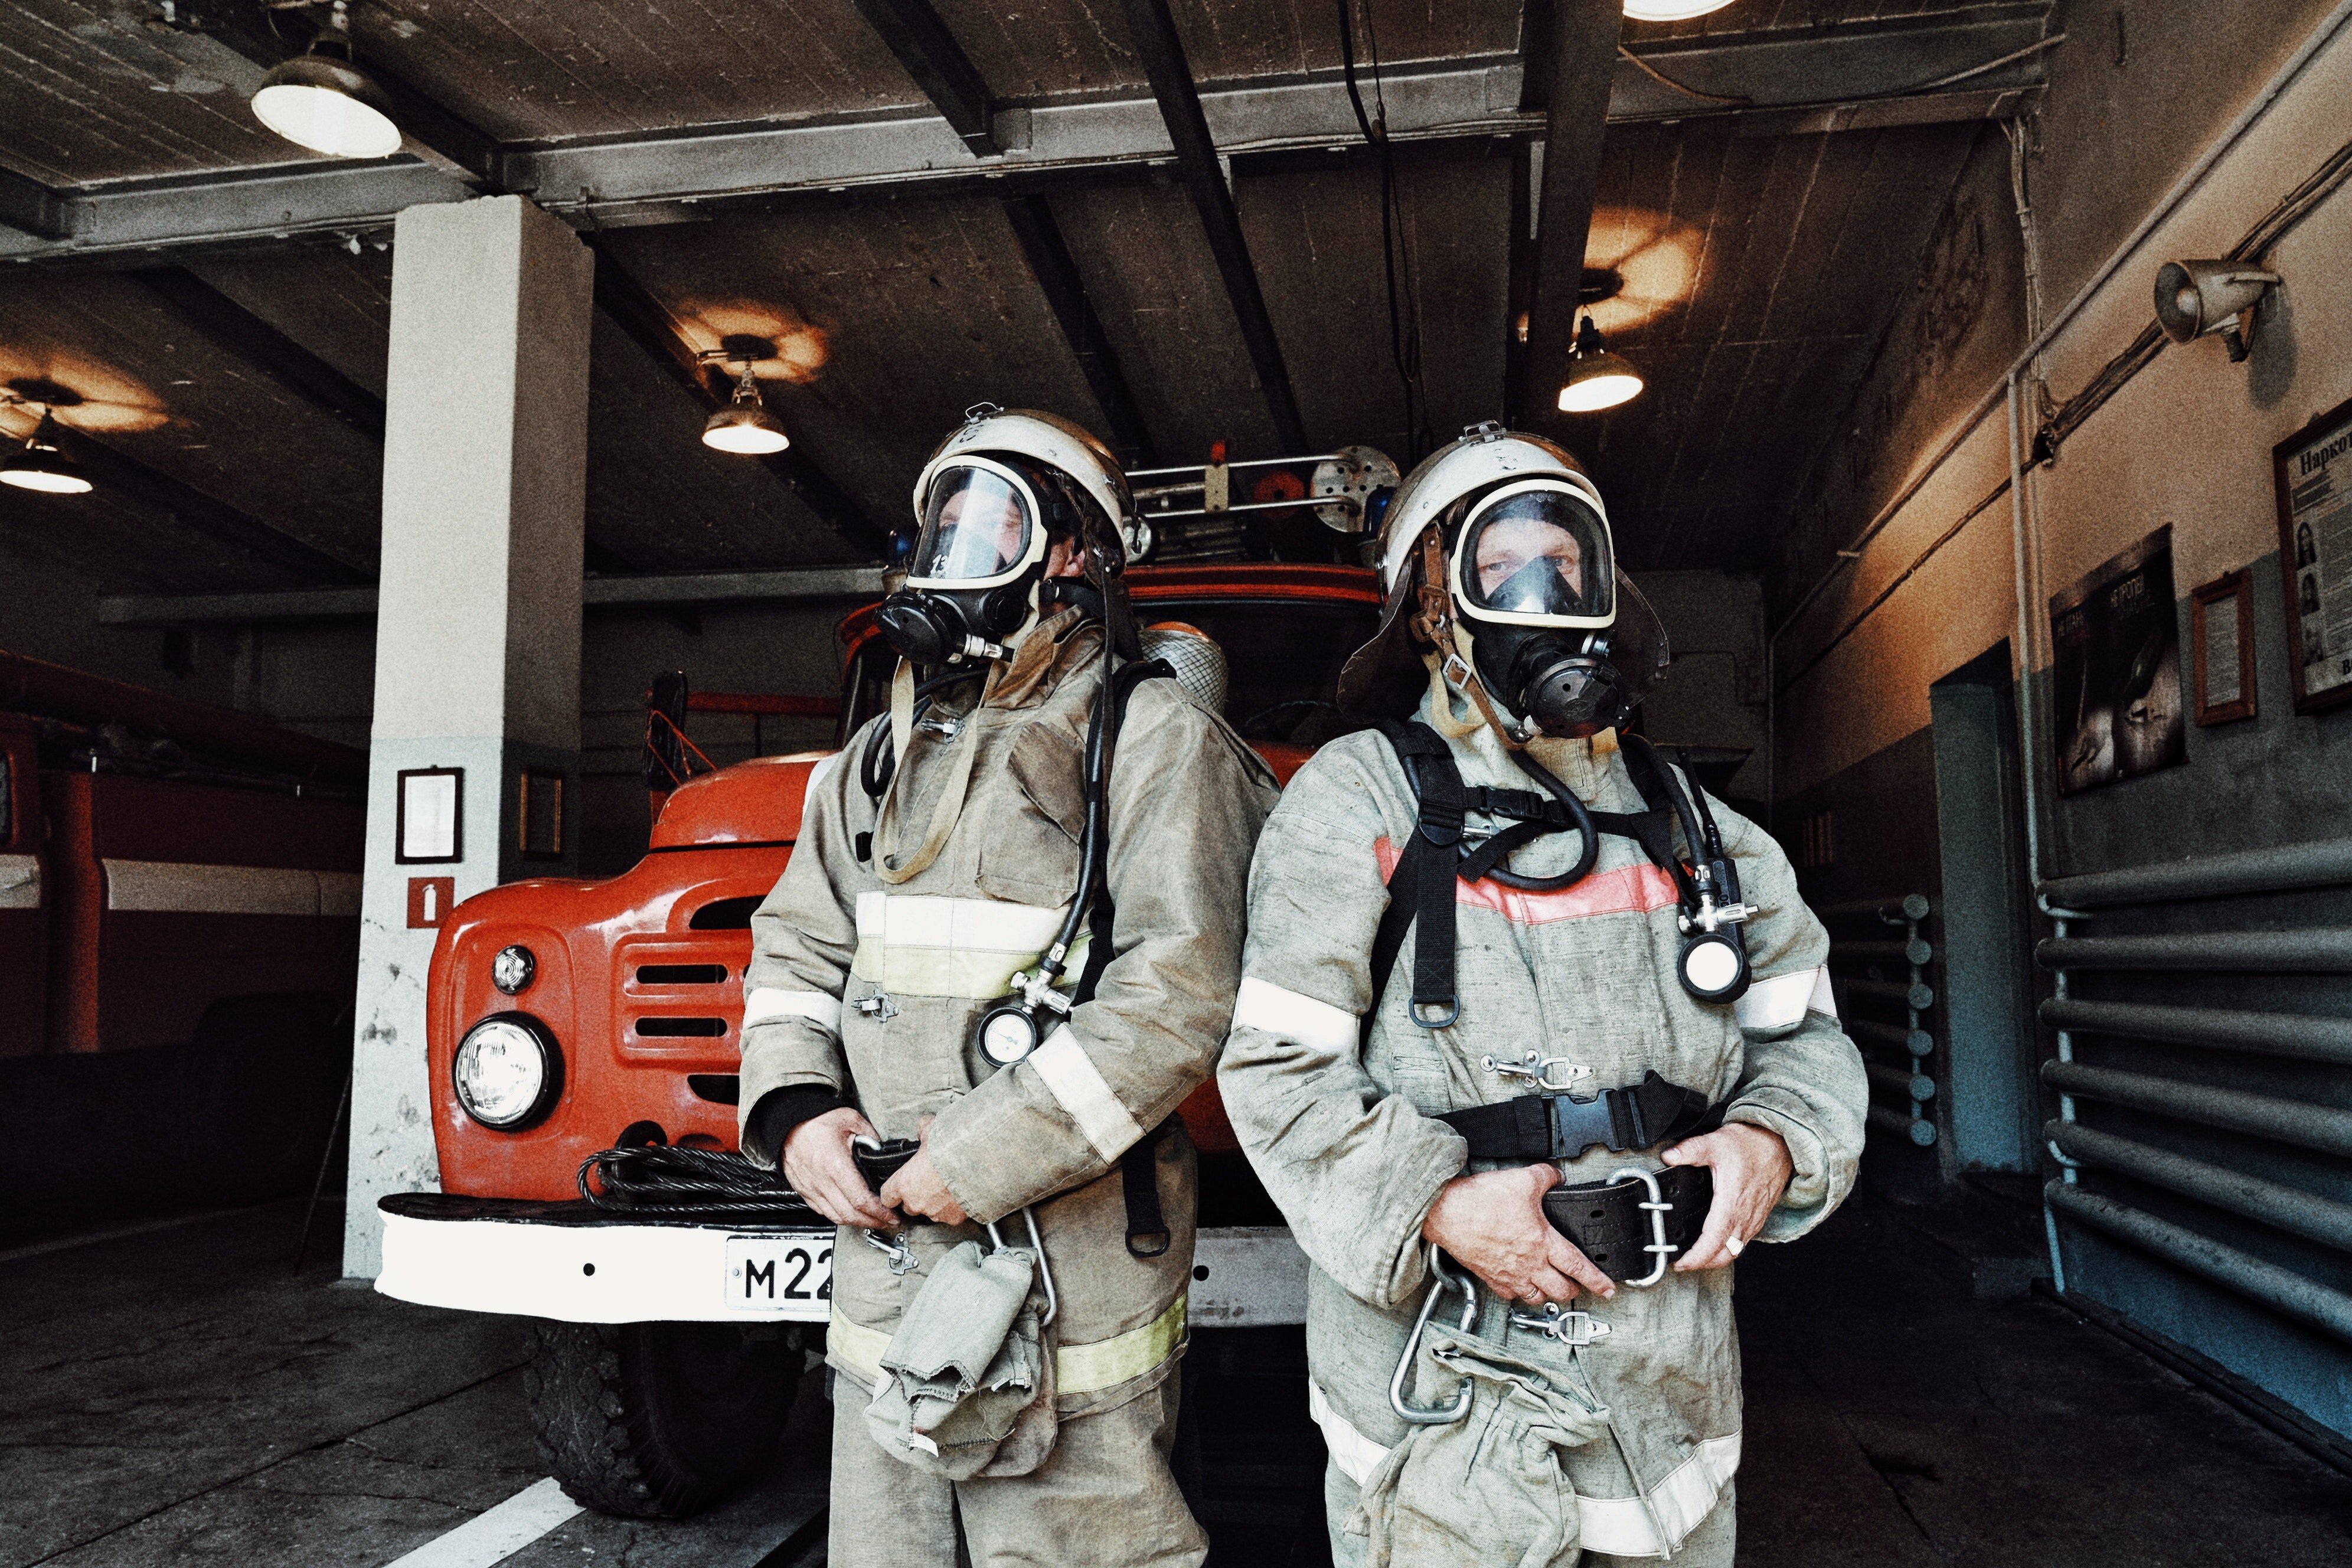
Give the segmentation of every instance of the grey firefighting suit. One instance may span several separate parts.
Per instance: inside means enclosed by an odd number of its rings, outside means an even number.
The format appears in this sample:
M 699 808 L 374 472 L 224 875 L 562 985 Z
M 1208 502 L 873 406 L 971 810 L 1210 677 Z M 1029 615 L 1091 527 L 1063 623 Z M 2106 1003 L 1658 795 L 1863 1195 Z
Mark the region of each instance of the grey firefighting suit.
M 1276 795 L 1270 773 L 1231 731 L 1170 679 L 1141 681 L 1129 700 L 1110 776 L 1108 889 L 1115 906 L 1115 952 L 1095 992 L 1027 1059 L 1000 1072 L 971 1044 L 975 1020 L 1049 944 L 1075 891 L 1083 813 L 1082 751 L 1101 676 L 1100 630 L 1067 610 L 1030 632 L 972 706 L 977 683 L 955 689 L 912 731 L 881 822 L 857 775 L 868 729 L 812 782 L 794 857 L 754 920 L 754 957 L 748 972 L 740 1104 L 748 1110 L 769 1090 L 815 1084 L 851 1097 L 882 1138 L 913 1138 L 930 1115 L 929 1157 L 973 1225 L 914 1224 L 899 1233 L 919 1266 L 901 1276 L 852 1227 L 837 1237 L 827 1360 L 836 1375 L 831 1561 L 842 1568 L 956 1562 L 959 1516 L 971 1563 L 1198 1563 L 1206 1547 L 1168 1471 L 1197 1201 L 1194 1151 L 1171 1112 L 1213 1070 L 1238 983 L 1241 910 L 1252 844 Z M 952 1481 L 902 1462 L 869 1434 L 866 1411 L 900 1317 L 950 1250 L 1000 1220 L 1007 1245 L 1028 1243 L 1021 1211 L 1031 1205 L 1059 1297 L 1058 1318 L 1044 1336 L 1051 1373 L 1050 1454 L 1035 1464 L 1035 1423 L 1024 1416 L 1024 1473 Z M 1129 1255 L 1119 1158 L 1165 1121 L 1155 1161 L 1171 1245 L 1156 1258 Z M 902 868 L 951 821 L 929 865 L 894 884 L 877 868 L 895 853 Z
M 1415 795 L 1388 741 L 1369 731 L 1328 744 L 1293 779 L 1261 837 L 1251 880 L 1244 976 L 1218 1079 L 1235 1131 L 1312 1262 L 1308 1312 L 1311 1406 L 1330 1450 L 1326 1489 L 1337 1563 L 1386 1562 L 1386 1543 L 1347 1530 L 1363 1485 L 1392 1486 L 1379 1466 L 1410 1430 L 1391 1408 L 1389 1384 L 1430 1280 L 1422 1225 L 1442 1184 L 1471 1169 L 1465 1141 L 1436 1115 L 1528 1092 L 1526 1082 L 1483 1068 L 1482 1058 L 1519 1061 L 1530 1048 L 1591 1070 L 1576 1093 L 1640 1083 L 1648 1068 L 1729 1106 L 1727 1118 L 1779 1132 L 1793 1158 L 1793 1178 L 1761 1239 L 1789 1240 L 1821 1222 L 1851 1189 L 1863 1139 L 1867 1088 L 1858 1052 L 1838 1027 L 1827 982 L 1825 931 L 1801 901 L 1788 861 L 1764 832 L 1716 805 L 1753 920 L 1746 927 L 1755 984 L 1736 1005 L 1699 1004 L 1678 984 L 1675 885 L 1630 839 L 1605 836 L 1592 873 L 1563 891 L 1526 892 L 1457 881 L 1459 1022 L 1433 1033 L 1410 1022 L 1413 941 L 1399 955 L 1384 995 L 1371 995 L 1368 954 L 1388 899 L 1383 881 L 1416 822 Z M 1741 1405 L 1730 1270 L 1723 1268 L 1578 1301 L 1612 1331 L 1581 1351 L 1508 1324 L 1510 1307 L 1482 1289 L 1476 1333 L 1570 1393 L 1569 1414 L 1603 1406 L 1609 1422 L 1552 1450 L 1565 1474 L 1526 1468 L 1527 1426 L 1475 1439 L 1481 1459 L 1456 1476 L 1465 1531 L 1486 1562 L 1520 1563 L 1528 1513 L 1573 1513 L 1558 1552 L 1539 1550 L 1529 1563 L 1599 1563 L 1659 1555 L 1660 1540 L 1697 1568 L 1732 1562 L 1731 1484 L 1739 1456 Z M 1644 808 L 1611 735 L 1596 741 L 1537 741 L 1538 756 L 1591 808 L 1633 814 Z M 1528 788 L 1492 730 L 1454 711 L 1449 743 L 1466 784 Z M 1657 1169 L 1656 1151 L 1619 1154 L 1596 1146 L 1565 1168 L 1567 1183 L 1600 1181 L 1624 1165 Z M 1577 852 L 1573 832 L 1539 839 L 1511 862 L 1524 875 L 1557 874 Z M 1410 1386 L 1418 1405 L 1445 1405 L 1456 1383 L 1423 1363 Z M 1516 1481 L 1479 1467 L 1514 1454 Z M 1453 1328 L 1461 1298 L 1447 1294 L 1436 1320 Z M 1360 1047 L 1359 1016 L 1377 1005 L 1376 1022 Z M 1473 835 L 1505 826 L 1473 815 Z

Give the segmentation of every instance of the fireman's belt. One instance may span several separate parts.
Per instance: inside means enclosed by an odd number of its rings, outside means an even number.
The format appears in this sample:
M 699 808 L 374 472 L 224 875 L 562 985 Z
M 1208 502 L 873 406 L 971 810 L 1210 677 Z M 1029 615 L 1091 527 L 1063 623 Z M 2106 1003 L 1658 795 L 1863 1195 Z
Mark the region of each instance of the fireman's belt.
M 1654 1173 L 1658 1202 L 1664 1203 L 1662 1244 L 1654 1240 L 1661 1233 L 1643 1205 L 1651 1201 L 1651 1183 L 1636 1177 L 1550 1188 L 1543 1196 L 1543 1209 L 1549 1223 L 1612 1279 L 1622 1283 L 1661 1273 L 1672 1258 L 1688 1250 L 1701 1233 L 1713 1195 L 1711 1171 L 1706 1166 L 1672 1166 Z M 1663 1256 L 1655 1250 L 1660 1244 L 1670 1249 Z
M 1465 1136 L 1473 1160 L 1539 1162 L 1573 1160 L 1596 1144 L 1618 1152 L 1647 1149 L 1720 1126 L 1724 1107 L 1710 1104 L 1706 1095 L 1670 1082 L 1652 1068 L 1637 1087 L 1609 1089 L 1588 1100 L 1561 1094 L 1537 1094 L 1444 1113 L 1438 1118 Z

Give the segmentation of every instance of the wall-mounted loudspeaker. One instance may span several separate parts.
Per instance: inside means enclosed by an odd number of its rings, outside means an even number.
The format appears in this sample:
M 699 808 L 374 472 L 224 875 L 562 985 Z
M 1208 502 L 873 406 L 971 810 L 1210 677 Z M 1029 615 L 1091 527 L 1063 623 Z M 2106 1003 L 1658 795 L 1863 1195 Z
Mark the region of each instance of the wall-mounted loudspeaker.
M 2255 311 L 2266 290 L 2283 281 L 2280 276 L 2233 260 L 2167 261 L 2158 271 L 2154 292 L 2158 324 L 2174 342 L 2186 343 L 2200 336 L 2223 332 L 2231 361 L 2240 363 L 2247 357 Z

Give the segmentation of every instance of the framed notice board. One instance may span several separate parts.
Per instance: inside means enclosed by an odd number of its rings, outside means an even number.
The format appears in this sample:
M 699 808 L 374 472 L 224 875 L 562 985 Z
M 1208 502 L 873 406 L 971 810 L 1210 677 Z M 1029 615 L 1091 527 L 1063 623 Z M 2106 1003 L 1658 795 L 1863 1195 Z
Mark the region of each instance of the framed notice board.
M 2352 401 L 2330 410 L 2273 449 L 2289 649 L 2289 672 L 2295 712 L 2308 713 L 2352 702 Z
M 2191 591 L 2194 652 L 2194 719 L 2199 726 L 2210 726 L 2253 717 L 2256 713 L 2251 574 L 2241 569 Z

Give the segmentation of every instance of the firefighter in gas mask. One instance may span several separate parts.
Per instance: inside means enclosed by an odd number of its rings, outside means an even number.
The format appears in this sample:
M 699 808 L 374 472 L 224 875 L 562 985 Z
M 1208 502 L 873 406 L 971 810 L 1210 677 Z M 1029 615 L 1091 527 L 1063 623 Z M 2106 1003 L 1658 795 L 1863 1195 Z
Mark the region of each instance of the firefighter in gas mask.
M 1327 1498 L 1336 1562 L 1415 1568 L 1476 1561 L 1558 1567 L 1667 1555 L 1708 1568 L 1730 1564 L 1741 1408 L 1728 1264 L 1752 1241 L 1794 1238 L 1827 1215 L 1851 1187 L 1863 1139 L 1867 1079 L 1830 999 L 1825 931 L 1799 899 L 1786 858 L 1762 831 L 1710 799 L 1644 741 L 1619 728 L 1668 662 L 1663 628 L 1615 562 L 1599 490 L 1559 447 L 1485 426 L 1422 463 L 1393 499 L 1380 538 L 1384 618 L 1341 673 L 1341 706 L 1381 725 L 1330 742 L 1295 776 L 1262 835 L 1253 870 L 1243 980 L 1218 1079 L 1236 1132 L 1309 1258 L 1310 1408 L 1328 1442 Z
M 844 1568 L 956 1562 L 1197 1565 L 1206 1548 L 1168 1469 L 1192 1255 L 1196 1163 L 1174 1109 L 1211 1071 L 1231 1011 L 1250 847 L 1276 794 L 1270 773 L 1217 715 L 1140 652 L 1120 576 L 1131 510 L 1123 474 L 1099 440 L 1053 416 L 980 407 L 937 450 L 914 488 L 919 534 L 905 584 L 877 613 L 900 659 L 890 706 L 811 779 L 793 858 L 753 920 L 741 1065 L 742 1146 L 839 1226 L 826 1355 L 835 1377 L 830 1561 Z

